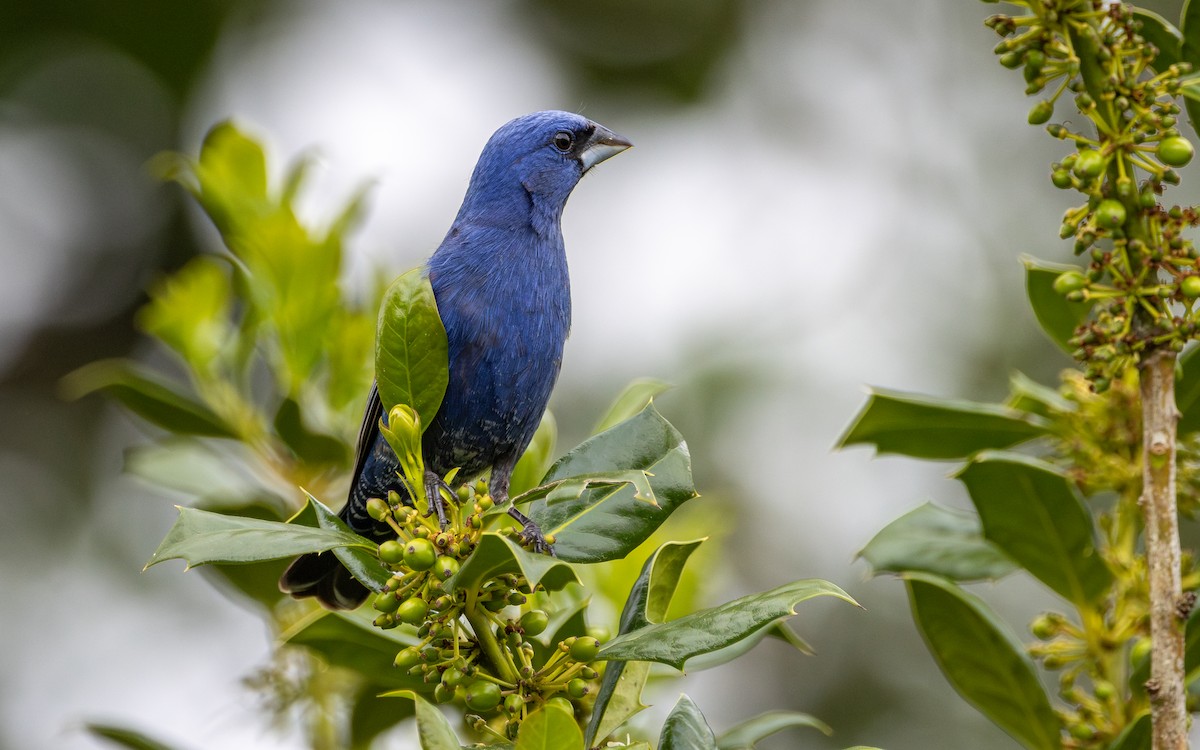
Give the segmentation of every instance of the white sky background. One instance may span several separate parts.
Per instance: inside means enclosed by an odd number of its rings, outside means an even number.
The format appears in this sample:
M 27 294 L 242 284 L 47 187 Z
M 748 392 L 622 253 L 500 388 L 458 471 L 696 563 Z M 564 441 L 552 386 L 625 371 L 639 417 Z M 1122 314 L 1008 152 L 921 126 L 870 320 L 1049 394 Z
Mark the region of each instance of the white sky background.
M 741 483 L 729 571 L 715 597 L 726 598 L 801 577 L 827 577 L 858 596 L 867 613 L 820 606 L 798 624 L 820 653 L 802 662 L 769 643 L 750 656 L 748 667 L 779 681 L 736 682 L 754 676 L 738 665 L 693 677 L 670 689 L 692 693 L 718 730 L 758 711 L 785 706 L 818 711 L 825 684 L 868 648 L 908 714 L 886 717 L 855 740 L 887 747 L 1012 747 L 1012 743 L 950 694 L 913 631 L 898 582 L 867 582 L 853 554 L 883 525 L 930 496 L 954 503 L 960 490 L 940 477 L 952 467 L 870 458 L 866 450 L 832 453 L 830 448 L 863 401 L 863 383 L 984 399 L 1000 397 L 996 377 L 974 371 L 983 360 L 1002 373 L 1018 366 L 1048 374 L 1068 363 L 1050 348 L 1028 344 L 1035 324 L 1022 302 L 1020 252 L 1065 262 L 1070 248 L 1052 238 L 1071 197 L 1050 187 L 1048 162 L 1065 149 L 1023 121 L 1028 107 L 1019 74 L 1001 70 L 989 52 L 995 37 L 980 25 L 993 6 L 959 2 L 869 0 L 752 4 L 744 43 L 719 67 L 715 91 L 701 104 L 677 110 L 655 102 L 582 101 L 501 3 L 291 2 L 286 16 L 233 27 L 221 41 L 188 117 L 184 150 L 194 151 L 207 127 L 230 114 L 267 139 L 275 166 L 309 148 L 322 154 L 304 203 L 311 217 L 329 217 L 364 179 L 377 181 L 364 225 L 350 244 L 354 274 L 378 266 L 398 272 L 420 263 L 438 243 L 456 212 L 475 159 L 492 130 L 515 115 L 543 108 L 576 109 L 633 140 L 636 148 L 599 167 L 576 189 L 564 221 L 573 284 L 574 320 L 555 406 L 570 414 L 574 399 L 599 408 L 626 380 L 651 375 L 680 385 L 661 402 L 669 419 L 687 422 L 688 384 L 707 372 L 751 373 L 758 379 L 720 434 L 687 434 L 694 453 L 718 464 L 697 471 Z M 190 748 L 297 748 L 254 721 L 253 696 L 235 684 L 268 652 L 259 620 L 227 604 L 198 577 L 168 566 L 136 572 L 173 517 L 169 502 L 115 472 L 128 431 L 119 422 L 98 472 L 109 474 L 92 528 L 47 574 L 5 583 L 22 606 L 0 608 L 0 629 L 11 642 L 42 643 L 0 655 L 0 725 L 13 747 L 94 748 L 73 726 L 86 717 L 112 716 Z M 18 122 L 0 127 L 0 216 L 22 230 L 21 243 L 0 240 L 0 260 L 13 273 L 0 281 L 0 356 L 48 313 L 37 308 L 59 271 L 112 216 L 71 213 L 71 167 L 50 142 L 20 150 L 33 133 Z M 1017 583 L 999 587 L 1017 623 L 1051 603 Z M 5 481 L 47 492 L 37 468 L 0 454 Z M 128 568 L 94 571 L 85 565 L 96 546 L 127 550 Z M 39 544 L 34 534 L 0 547 L 0 563 L 9 571 Z M 69 611 L 104 611 L 81 625 L 63 614 L 63 587 L 81 592 Z M 844 747 L 854 727 L 835 725 L 836 739 L 789 735 L 818 747 Z M 23 174 L 40 176 L 28 190 L 16 190 Z M 31 512 L 14 527 L 37 529 Z

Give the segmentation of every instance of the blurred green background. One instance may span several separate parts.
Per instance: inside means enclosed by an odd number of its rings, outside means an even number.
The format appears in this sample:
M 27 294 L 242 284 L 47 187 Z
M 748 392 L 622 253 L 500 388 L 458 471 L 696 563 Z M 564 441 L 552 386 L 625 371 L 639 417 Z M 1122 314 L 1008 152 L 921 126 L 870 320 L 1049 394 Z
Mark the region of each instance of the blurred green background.
M 195 573 L 140 568 L 174 518 L 173 496 L 121 474 L 123 450 L 143 438 L 143 428 L 96 398 L 65 404 L 56 390 L 60 376 L 95 358 L 128 354 L 159 362 L 131 324 L 145 286 L 217 239 L 176 187 L 156 183 L 145 163 L 165 148 L 194 153 L 209 125 L 230 116 L 268 142 L 276 169 L 306 149 L 320 155 L 305 215 L 323 220 L 363 181 L 375 182 L 365 223 L 350 242 L 349 289 L 367 284 L 373 267 L 398 272 L 418 264 L 437 244 L 455 212 L 479 149 L 495 127 L 524 112 L 551 107 L 579 111 L 632 139 L 637 148 L 599 169 L 577 191 L 565 219 L 576 318 L 554 407 L 567 448 L 577 442 L 625 381 L 647 375 L 677 384 L 658 404 L 688 438 L 712 526 L 728 529 L 726 562 L 710 586 L 713 603 L 800 577 L 826 577 L 847 589 L 867 611 L 816 603 L 792 624 L 819 652 L 804 658 L 776 642 L 682 683 L 718 731 L 759 710 L 783 708 L 812 712 L 835 727 L 835 738 L 797 734 L 772 738 L 762 747 L 1011 748 L 1017 745 L 961 702 L 944 682 L 913 629 L 899 583 L 868 580 L 854 553 L 885 523 L 925 500 L 963 501 L 943 468 L 830 449 L 863 400 L 862 383 L 981 399 L 1000 398 L 1014 368 L 1047 382 L 1070 363 L 1041 337 L 1023 299 L 1020 253 L 1064 262 L 1070 247 L 1053 238 L 1069 199 L 1049 185 L 1049 165 L 1066 147 L 1026 125 L 1021 79 L 996 65 L 982 20 L 995 5 L 936 0 L 660 0 L 453 2 L 199 0 L 187 3 L 17 0 L 0 4 L 0 466 L 4 519 L 0 526 L 0 748 L 95 748 L 80 726 L 90 719 L 119 720 L 190 748 L 295 748 L 298 734 L 269 726 L 243 677 L 267 660 L 270 638 L 258 618 L 220 596 Z M 1016 627 L 1053 602 L 1026 580 L 1010 579 L 989 595 Z M 1152 5 L 1172 19 L 1180 3 Z M 382 744 L 405 748 L 403 730 Z M 659 695 L 659 717 L 675 701 Z

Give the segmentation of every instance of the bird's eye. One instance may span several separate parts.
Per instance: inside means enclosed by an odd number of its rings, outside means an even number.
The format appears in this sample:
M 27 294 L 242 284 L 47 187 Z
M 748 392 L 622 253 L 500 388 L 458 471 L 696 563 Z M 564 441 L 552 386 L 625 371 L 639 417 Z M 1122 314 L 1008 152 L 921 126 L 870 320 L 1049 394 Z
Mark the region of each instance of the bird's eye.
M 575 143 L 575 137 L 570 131 L 560 131 L 555 134 L 552 142 L 556 149 L 564 153 L 569 152 Z

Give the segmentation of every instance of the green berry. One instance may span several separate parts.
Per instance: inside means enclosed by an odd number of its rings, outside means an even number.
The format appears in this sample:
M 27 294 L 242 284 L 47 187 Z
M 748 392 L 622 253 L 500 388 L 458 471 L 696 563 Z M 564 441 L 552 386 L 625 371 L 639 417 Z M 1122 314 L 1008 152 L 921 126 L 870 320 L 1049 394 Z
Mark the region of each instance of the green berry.
M 1037 103 L 1029 112 L 1027 120 L 1030 125 L 1040 125 L 1046 123 L 1051 117 L 1054 111 L 1054 107 L 1052 103 L 1046 99 Z
M 464 675 L 462 671 L 451 666 L 442 673 L 442 684 L 446 685 L 452 688 L 462 684 L 464 679 Z
M 465 702 L 468 708 L 475 711 L 485 712 L 494 709 L 500 702 L 502 697 L 500 687 L 494 683 L 483 680 L 478 680 L 468 685 L 465 691 Z
M 389 540 L 382 543 L 379 548 L 379 556 L 382 561 L 389 564 L 396 564 L 402 562 L 404 555 L 404 548 L 402 544 L 395 540 Z
M 1057 169 L 1052 174 L 1052 182 L 1054 186 L 1060 189 L 1066 189 L 1072 186 L 1071 174 L 1065 169 Z
M 401 621 L 406 623 L 415 625 L 424 621 L 428 613 L 428 605 L 424 600 L 418 597 L 413 597 L 400 604 L 395 614 L 396 618 Z
M 1053 283 L 1053 288 L 1055 292 L 1064 295 L 1077 290 L 1082 289 L 1088 285 L 1087 278 L 1077 271 L 1067 271 L 1058 276 Z
M 1106 199 L 1101 201 L 1094 214 L 1097 225 L 1103 228 L 1110 229 L 1114 229 L 1124 225 L 1126 218 L 1126 210 L 1123 204 L 1119 201 L 1112 199 Z
M 580 662 L 591 662 L 597 657 L 599 650 L 599 644 L 596 638 L 589 636 L 585 636 L 577 639 L 570 647 L 570 655 L 573 660 Z
M 548 627 L 549 619 L 547 613 L 543 611 L 534 609 L 528 612 L 523 615 L 520 620 L 520 626 L 527 636 L 535 636 L 541 634 Z
M 442 580 L 447 580 L 457 573 L 460 567 L 460 563 L 456 558 L 447 556 L 441 556 L 436 559 L 434 567 L 435 576 Z
M 416 648 L 410 647 L 402 650 L 398 653 L 394 660 L 394 665 L 399 668 L 404 669 L 409 669 L 420 663 L 421 657 L 420 653 Z
M 1077 176 L 1086 180 L 1090 180 L 1095 178 L 1102 174 L 1105 168 L 1107 160 L 1097 151 L 1093 150 L 1086 150 L 1080 152 L 1073 166 L 1073 170 Z
M 515 716 L 519 714 L 525 705 L 524 699 L 518 693 L 514 693 L 507 696 L 504 701 L 504 708 L 507 714 Z
M 391 592 L 384 592 L 377 595 L 373 601 L 373 608 L 379 611 L 387 613 L 394 613 L 399 606 L 400 602 Z
M 1180 284 L 1180 288 L 1185 295 L 1190 298 L 1195 298 L 1200 297 L 1200 276 L 1191 275 L 1184 278 Z
M 450 702 L 454 698 L 455 692 L 454 688 L 443 683 L 440 683 L 435 687 L 433 695 L 436 703 L 442 704 Z
M 376 521 L 382 521 L 390 515 L 390 509 L 387 503 L 379 498 L 370 498 L 367 503 L 367 511 L 369 516 Z
M 1194 149 L 1191 143 L 1183 137 L 1173 136 L 1161 140 L 1156 150 L 1156 155 L 1163 163 L 1173 167 L 1181 167 L 1190 162 L 1194 155 Z
M 1059 630 L 1059 625 L 1055 618 L 1051 615 L 1043 614 L 1032 622 L 1030 628 L 1032 634 L 1036 637 L 1042 640 L 1047 640 L 1058 634 Z
M 403 563 L 409 568 L 416 571 L 424 571 L 432 567 L 437 559 L 437 555 L 434 544 L 427 539 L 414 538 L 403 548 Z
M 1101 679 L 1096 679 L 1094 682 L 1094 694 L 1098 700 L 1106 701 L 1114 695 L 1115 689 L 1112 683 Z
M 583 697 L 587 692 L 587 682 L 580 678 L 574 678 L 567 683 L 566 690 L 571 699 L 577 700 Z

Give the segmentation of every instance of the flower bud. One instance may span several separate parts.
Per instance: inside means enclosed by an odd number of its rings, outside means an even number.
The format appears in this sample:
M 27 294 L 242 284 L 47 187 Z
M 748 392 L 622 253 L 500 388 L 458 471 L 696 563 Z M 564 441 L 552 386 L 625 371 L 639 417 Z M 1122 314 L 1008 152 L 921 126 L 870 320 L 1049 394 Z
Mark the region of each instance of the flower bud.
M 372 497 L 367 502 L 367 510 L 368 514 L 373 520 L 383 522 L 390 514 L 390 509 L 387 503 L 380 498 Z

